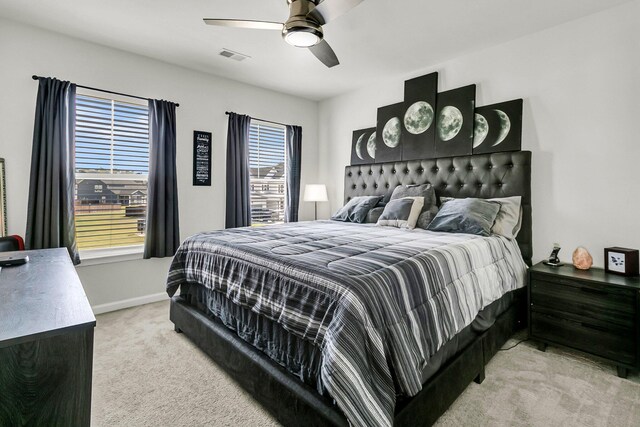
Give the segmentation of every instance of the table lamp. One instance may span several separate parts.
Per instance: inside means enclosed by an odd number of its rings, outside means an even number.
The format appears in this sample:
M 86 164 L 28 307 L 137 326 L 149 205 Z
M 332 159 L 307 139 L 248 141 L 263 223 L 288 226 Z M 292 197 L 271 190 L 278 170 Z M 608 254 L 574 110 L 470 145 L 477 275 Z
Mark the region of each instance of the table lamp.
M 328 201 L 326 186 L 323 184 L 306 184 L 305 188 L 303 200 L 307 202 L 315 202 L 315 220 L 317 220 L 317 202 L 324 202 Z

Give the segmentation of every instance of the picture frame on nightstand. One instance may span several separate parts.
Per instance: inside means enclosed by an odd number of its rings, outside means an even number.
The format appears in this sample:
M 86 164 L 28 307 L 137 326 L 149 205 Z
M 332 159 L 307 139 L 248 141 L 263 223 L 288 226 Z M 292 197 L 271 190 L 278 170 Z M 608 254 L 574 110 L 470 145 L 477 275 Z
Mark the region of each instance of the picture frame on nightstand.
M 631 277 L 639 276 L 639 266 L 640 254 L 639 250 L 619 247 L 610 247 L 604 249 L 605 272 L 610 273 Z

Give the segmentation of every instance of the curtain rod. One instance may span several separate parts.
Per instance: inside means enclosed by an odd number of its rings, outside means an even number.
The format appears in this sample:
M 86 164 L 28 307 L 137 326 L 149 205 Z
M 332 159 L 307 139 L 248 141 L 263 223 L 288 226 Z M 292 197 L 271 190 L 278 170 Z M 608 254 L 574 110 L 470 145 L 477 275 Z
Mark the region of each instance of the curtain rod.
M 148 98 L 132 95 L 119 92 L 111 91 L 97 88 L 81 85 L 76 84 L 76 86 L 82 88 L 111 94 L 124 96 L 134 98 L 145 100 L 150 100 L 150 98 Z M 42 77 L 33 74 L 32 79 L 34 80 L 38 80 Z M 178 103 L 174 103 L 177 108 L 181 105 Z
M 279 125 L 287 127 L 288 125 L 283 123 L 267 120 L 250 116 L 252 119 L 265 122 Z M 232 113 L 233 112 L 226 111 L 225 114 L 228 115 Z M 235 114 L 237 114 L 236 112 Z

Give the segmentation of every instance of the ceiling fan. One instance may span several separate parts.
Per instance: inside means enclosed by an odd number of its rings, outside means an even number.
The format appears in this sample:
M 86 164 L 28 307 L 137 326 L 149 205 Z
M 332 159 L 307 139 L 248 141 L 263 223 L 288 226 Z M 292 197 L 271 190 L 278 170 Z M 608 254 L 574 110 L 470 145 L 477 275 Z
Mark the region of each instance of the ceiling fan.
M 285 23 L 249 20 L 223 19 L 213 19 L 205 18 L 204 22 L 209 25 L 241 28 L 275 30 L 281 31 L 284 40 L 291 45 L 298 47 L 307 48 L 324 64 L 330 68 L 339 64 L 338 58 L 331 47 L 324 39 L 322 25 L 343 14 L 364 0 L 287 0 L 289 7 L 289 17 Z

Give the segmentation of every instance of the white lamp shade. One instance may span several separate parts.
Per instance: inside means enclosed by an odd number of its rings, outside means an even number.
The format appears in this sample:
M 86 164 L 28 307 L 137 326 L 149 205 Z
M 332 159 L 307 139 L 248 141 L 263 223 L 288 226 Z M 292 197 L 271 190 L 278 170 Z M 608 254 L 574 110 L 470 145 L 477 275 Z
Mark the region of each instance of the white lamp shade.
M 304 194 L 303 200 L 309 202 L 323 202 L 328 201 L 326 186 L 323 184 L 306 184 Z

